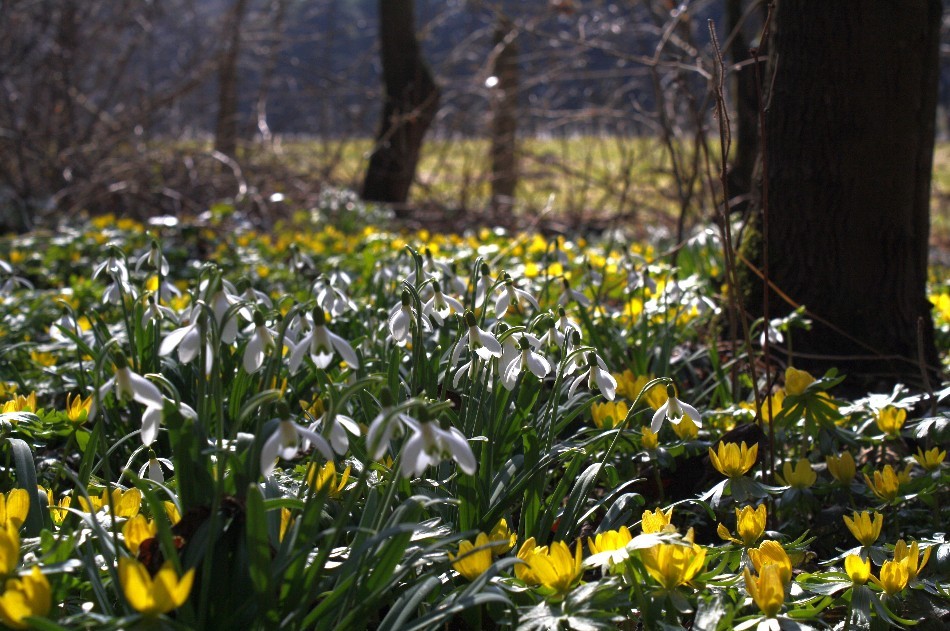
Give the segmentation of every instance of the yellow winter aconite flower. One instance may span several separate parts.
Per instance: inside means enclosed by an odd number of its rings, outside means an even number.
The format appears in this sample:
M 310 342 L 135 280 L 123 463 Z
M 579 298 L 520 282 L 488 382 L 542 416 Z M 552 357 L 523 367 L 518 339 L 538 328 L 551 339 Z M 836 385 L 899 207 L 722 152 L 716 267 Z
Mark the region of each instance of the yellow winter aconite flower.
M 871 569 L 870 560 L 866 559 L 862 559 L 859 555 L 847 555 L 844 564 L 845 571 L 854 584 L 863 585 L 867 583 L 871 575 Z
M 828 470 L 832 477 L 842 485 L 847 486 L 852 481 L 856 474 L 856 465 L 853 457 L 847 450 L 838 456 L 827 456 L 826 459 Z
M 929 560 L 931 551 L 930 547 L 925 549 L 922 556 L 920 555 L 918 543 L 914 540 L 909 547 L 902 538 L 895 544 L 894 555 L 894 560 L 904 564 L 908 573 L 908 582 L 915 581 L 920 570 L 924 568 Z
M 857 540 L 864 546 L 870 546 L 879 538 L 883 523 L 883 515 L 878 512 L 870 513 L 866 511 L 859 513 L 854 511 L 852 519 L 845 515 L 843 519 L 847 527 Z
M 128 520 L 123 527 L 122 531 L 126 546 L 133 555 L 137 555 L 142 542 L 157 535 L 157 525 L 154 521 L 148 520 L 143 514 L 137 514 Z
M 648 451 L 652 451 L 658 449 L 658 434 L 654 433 L 649 427 L 644 427 L 642 430 L 641 444 L 643 448 Z M 679 424 L 682 425 L 683 421 Z M 673 427 L 679 427 L 678 425 Z
M 616 394 L 625 398 L 630 401 L 635 401 L 641 391 L 652 378 L 645 375 L 636 376 L 628 369 L 620 373 L 614 373 L 613 375 L 617 382 Z
M 675 531 L 675 527 L 671 525 L 671 518 L 673 510 L 671 506 L 666 512 L 659 508 L 654 511 L 645 510 L 642 514 L 641 523 L 642 532 L 646 534 Z
M 30 355 L 31 360 L 36 364 L 43 367 L 49 367 L 55 365 L 57 361 L 56 355 L 48 352 L 32 351 L 31 350 Z
M 885 465 L 883 471 L 877 471 L 873 472 L 873 479 L 866 474 L 864 474 L 865 481 L 874 494 L 886 502 L 891 502 L 895 500 L 898 495 L 900 483 L 899 477 L 891 465 Z
M 633 538 L 627 526 L 623 526 L 618 530 L 613 530 L 597 533 L 594 538 L 588 538 L 588 547 L 592 556 L 588 558 L 589 563 L 607 567 L 622 563 L 629 557 L 626 546 Z
M 739 539 L 734 538 L 725 526 L 720 523 L 718 527 L 717 532 L 722 539 L 749 547 L 753 546 L 764 533 L 767 516 L 765 504 L 761 504 L 757 507 L 747 506 L 735 509 L 737 525 L 736 529 Z
M 809 461 L 803 458 L 798 460 L 794 467 L 790 461 L 783 462 L 782 474 L 778 476 L 780 481 L 785 485 L 793 488 L 800 489 L 808 488 L 813 485 L 817 478 L 817 474 L 813 470 Z
M 67 418 L 74 423 L 80 423 L 86 420 L 93 401 L 93 396 L 90 395 L 84 399 L 78 394 L 76 395 L 66 394 L 66 408 Z
M 175 571 L 171 561 L 166 561 L 155 576 L 151 577 L 145 566 L 133 558 L 121 557 L 118 563 L 119 580 L 126 599 L 131 607 L 146 616 L 152 617 L 167 613 L 179 607 L 187 601 L 192 586 L 195 570 L 192 568 L 179 577 Z
M 474 543 L 466 540 L 460 542 L 458 554 L 447 553 L 454 570 L 470 581 L 474 580 L 488 569 L 492 562 L 492 549 L 491 542 L 487 534 L 479 532 Z
M 895 560 L 885 561 L 880 570 L 880 578 L 875 578 L 873 575 L 869 576 L 869 580 L 882 589 L 888 596 L 892 596 L 900 592 L 907 586 L 909 577 L 908 570 L 905 564 Z
M 517 540 L 517 534 L 509 530 L 506 519 L 501 518 L 487 535 L 489 539 L 493 544 L 491 550 L 493 556 L 499 556 L 508 552 L 513 548 Z
M 946 458 L 947 452 L 935 447 L 925 452 L 918 447 L 917 452 L 914 456 L 915 461 L 923 468 L 928 471 L 933 471 L 937 470 Z
M 51 607 L 51 589 L 48 581 L 37 566 L 33 566 L 29 575 L 18 578 L 7 580 L 4 591 L 0 596 L 0 620 L 5 626 L 15 629 L 27 629 L 31 626 L 25 619 L 30 616 L 39 617 L 47 616 Z
M 766 424 L 771 423 L 774 417 L 777 416 L 782 409 L 785 397 L 785 390 L 779 389 L 760 403 L 760 417 Z
M 885 434 L 892 437 L 897 437 L 903 426 L 907 416 L 907 413 L 905 409 L 889 406 L 882 409 L 878 410 L 875 416 L 875 422 L 879 430 Z
M 686 414 L 679 423 L 673 424 L 672 425 L 674 432 L 681 440 L 689 440 L 694 439 L 698 436 L 699 428 L 690 416 Z
M 293 521 L 292 514 L 288 508 L 282 507 L 280 511 L 279 539 L 282 543 L 286 533 Z
M 811 374 L 806 371 L 799 370 L 790 366 L 786 369 L 785 378 L 785 390 L 787 395 L 800 395 L 816 380 Z
M 19 561 L 19 551 L 20 541 L 19 534 L 16 530 L 2 527 L 0 527 L 0 575 L 6 575 L 11 573 L 16 567 Z
M 25 521 L 29 511 L 29 493 L 24 489 L 17 488 L 10 491 L 6 494 L 0 494 L 0 529 L 5 528 L 11 529 L 15 531 L 19 529 Z
M 565 541 L 555 541 L 548 549 L 536 548 L 530 558 L 531 567 L 542 589 L 557 597 L 563 597 L 579 579 L 582 573 L 582 557 L 581 542 L 578 538 L 573 556 L 568 545 Z
M 763 566 L 758 576 L 753 576 L 748 568 L 743 569 L 746 589 L 755 603 L 767 618 L 774 618 L 784 604 L 785 594 L 785 587 L 780 575 L 780 569 L 776 565 L 768 564 Z
M 516 557 L 523 562 L 515 565 L 515 577 L 529 585 L 537 585 L 539 581 L 531 565 L 531 560 L 536 550 L 546 550 L 545 545 L 539 548 L 534 537 L 529 537 L 520 547 Z
M 750 449 L 744 441 L 739 445 L 721 442 L 716 451 L 709 447 L 709 456 L 713 465 L 720 473 L 729 478 L 736 478 L 746 473 L 754 464 L 757 458 L 758 446 L 757 442 Z
M 612 429 L 618 426 L 626 417 L 629 409 L 626 403 L 620 400 L 612 401 L 608 401 L 601 403 L 596 403 L 591 406 L 591 412 L 594 423 L 599 429 Z
M 348 465 L 341 475 L 339 481 L 337 481 L 337 472 L 333 461 L 328 461 L 324 466 L 318 468 L 315 463 L 311 463 L 308 469 L 307 478 L 307 482 L 316 492 L 326 488 L 330 498 L 338 498 L 345 488 L 350 476 L 351 469 Z
M 2 413 L 23 412 L 35 413 L 37 408 L 36 405 L 36 393 L 32 392 L 28 395 L 16 395 L 4 404 L 2 408 Z
M 111 505 L 114 512 L 117 517 L 132 517 L 138 514 L 141 506 L 142 496 L 141 492 L 136 488 L 129 489 L 124 491 L 118 488 L 112 490 L 111 494 L 107 491 L 103 491 L 101 498 L 102 506 Z
M 641 551 L 641 558 L 645 567 L 651 576 L 666 590 L 671 590 L 690 581 L 702 570 L 705 561 L 706 549 L 692 542 L 692 530 L 684 538 L 686 545 L 676 544 L 660 544 Z
M 792 563 L 790 557 L 780 543 L 776 541 L 770 540 L 762 542 L 758 548 L 749 548 L 748 553 L 756 572 L 761 573 L 763 567 L 767 565 L 772 565 L 778 568 L 780 578 L 785 585 L 790 582 L 792 575 Z

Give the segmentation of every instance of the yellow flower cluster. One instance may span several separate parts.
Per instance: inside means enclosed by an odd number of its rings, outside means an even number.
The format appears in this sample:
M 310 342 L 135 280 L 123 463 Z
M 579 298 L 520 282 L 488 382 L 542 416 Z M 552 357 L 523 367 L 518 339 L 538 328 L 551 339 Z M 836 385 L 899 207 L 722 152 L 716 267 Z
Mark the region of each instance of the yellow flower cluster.
M 468 580 L 472 581 L 485 572 L 490 566 L 494 557 L 505 554 L 513 548 L 517 540 L 517 535 L 509 530 L 506 519 L 502 518 L 496 524 L 489 533 L 479 532 L 474 543 L 467 540 L 460 542 L 459 549 L 457 554 L 448 553 L 448 557 L 454 569 Z
M 710 447 L 708 452 L 711 462 L 717 471 L 729 478 L 736 478 L 745 474 L 754 464 L 757 458 L 758 448 L 757 442 L 750 449 L 744 441 L 739 445 L 732 443 L 725 443 L 721 442 L 715 451 Z
M 573 556 L 567 543 L 563 541 L 557 541 L 548 546 L 537 546 L 535 538 L 531 537 L 519 548 L 518 557 L 523 563 L 515 566 L 515 575 L 527 584 L 539 586 L 541 592 L 555 599 L 561 599 L 580 578 L 582 573 L 582 553 L 580 540 L 577 540 Z
M 747 567 L 743 570 L 746 588 L 755 603 L 767 618 L 774 618 L 784 604 L 786 588 L 791 579 L 792 573 L 791 561 L 787 553 L 777 541 L 765 541 L 757 548 L 749 548 L 750 559 L 757 574 L 753 575 Z

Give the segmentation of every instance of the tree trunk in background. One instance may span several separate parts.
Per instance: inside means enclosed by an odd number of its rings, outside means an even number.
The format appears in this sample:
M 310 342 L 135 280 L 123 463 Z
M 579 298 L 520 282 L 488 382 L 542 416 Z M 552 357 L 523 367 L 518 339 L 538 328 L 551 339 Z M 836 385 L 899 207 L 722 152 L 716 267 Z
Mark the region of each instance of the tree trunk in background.
M 222 52 L 218 71 L 219 89 L 219 107 L 217 115 L 215 134 L 215 150 L 231 157 L 235 157 L 238 132 L 238 87 L 237 66 L 240 50 L 242 25 L 248 0 L 235 0 L 224 35 L 229 38 L 226 47 Z
M 499 18 L 494 34 L 493 71 L 497 84 L 491 88 L 492 119 L 491 132 L 491 201 L 492 211 L 499 214 L 509 213 L 513 205 L 518 178 L 518 168 L 516 154 L 518 83 L 517 49 L 514 40 L 516 34 L 510 21 L 505 18 Z
M 772 282 L 785 294 L 815 315 L 812 330 L 792 332 L 795 364 L 820 369 L 837 366 L 859 382 L 879 379 L 920 381 L 919 351 L 935 373 L 939 364 L 934 342 L 931 308 L 926 295 L 929 228 L 929 198 L 934 142 L 941 1 L 935 0 L 816 2 L 809 0 L 779 0 L 770 47 L 775 77 L 765 79 L 774 86 L 766 119 L 769 271 Z M 790 310 L 786 302 L 773 291 L 770 300 L 772 318 Z M 748 308 L 761 314 L 761 293 L 749 297 Z
M 413 4 L 412 0 L 379 0 L 381 58 L 385 92 L 382 122 L 370 160 L 362 192 L 363 200 L 401 204 L 405 204 L 415 172 L 424 135 L 436 115 L 439 99 L 439 91 L 428 68 L 423 61 L 415 34 Z M 397 214 L 403 213 L 405 208 L 397 208 Z
M 736 202 L 730 207 L 734 211 L 745 210 L 748 206 L 749 195 L 752 187 L 753 173 L 759 150 L 759 107 L 756 83 L 755 66 L 751 63 L 750 42 L 746 34 L 759 27 L 762 20 L 756 19 L 752 20 L 746 15 L 742 0 L 727 0 L 726 13 L 727 32 L 732 39 L 729 51 L 730 59 L 734 65 L 745 63 L 735 74 L 735 155 L 729 169 L 729 194 Z M 761 12 L 764 5 L 753 0 L 754 6 L 746 10 Z M 764 66 L 765 50 L 759 50 L 760 63 Z M 764 81 L 765 69 L 761 68 L 761 75 Z

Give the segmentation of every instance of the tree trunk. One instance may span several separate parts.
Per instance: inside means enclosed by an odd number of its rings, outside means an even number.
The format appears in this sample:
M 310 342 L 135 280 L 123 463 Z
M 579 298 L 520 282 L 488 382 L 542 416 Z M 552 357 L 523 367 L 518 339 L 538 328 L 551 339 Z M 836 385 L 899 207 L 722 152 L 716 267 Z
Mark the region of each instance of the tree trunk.
M 219 105 L 216 123 L 215 138 L 215 150 L 231 157 L 235 157 L 238 133 L 238 110 L 237 65 L 240 49 L 242 25 L 248 0 L 235 0 L 224 34 L 229 38 L 226 47 L 221 54 L 218 76 L 219 82 Z
M 410 186 L 414 178 L 423 138 L 438 109 L 439 91 L 428 68 L 422 59 L 414 28 L 413 0 L 379 0 L 381 58 L 385 93 L 382 122 L 370 160 L 362 192 L 363 200 L 403 204 L 407 201 Z M 403 212 L 405 208 L 397 208 L 397 214 Z
M 766 119 L 767 235 L 768 269 L 772 284 L 814 314 L 812 331 L 793 331 L 794 362 L 817 369 L 836 366 L 856 378 L 921 381 L 918 352 L 935 374 L 939 365 L 933 337 L 932 311 L 926 296 L 929 228 L 929 197 L 934 141 L 941 0 L 854 0 L 847 2 L 815 2 L 811 0 L 778 0 L 771 46 L 774 77 L 765 79 L 774 86 Z M 773 291 L 770 296 L 771 317 L 790 311 L 786 300 Z M 749 297 L 749 309 L 761 313 L 761 293 Z
M 733 200 L 731 211 L 742 211 L 747 209 L 754 171 L 759 149 L 759 102 L 756 84 L 756 70 L 747 35 L 753 26 L 759 26 L 762 21 L 746 15 L 746 11 L 761 13 L 764 5 L 753 0 L 752 7 L 744 8 L 742 0 L 727 0 L 726 12 L 727 30 L 731 38 L 729 53 L 733 65 L 743 64 L 735 73 L 735 155 L 729 169 L 729 193 Z M 764 65 L 765 51 L 759 50 L 760 64 Z M 764 67 L 760 74 L 764 76 Z
M 492 121 L 491 128 L 491 201 L 492 211 L 500 215 L 510 212 L 513 205 L 518 178 L 516 154 L 518 83 L 517 49 L 514 40 L 515 34 L 511 21 L 500 17 L 494 33 L 493 74 L 497 84 L 491 88 Z

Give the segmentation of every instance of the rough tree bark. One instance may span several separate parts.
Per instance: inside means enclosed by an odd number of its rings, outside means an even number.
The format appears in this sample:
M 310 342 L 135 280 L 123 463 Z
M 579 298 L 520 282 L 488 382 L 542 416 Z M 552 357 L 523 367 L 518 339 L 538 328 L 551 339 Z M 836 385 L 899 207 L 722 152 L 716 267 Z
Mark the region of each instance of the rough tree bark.
M 221 54 L 218 71 L 219 91 L 219 106 L 217 116 L 215 134 L 215 150 L 231 157 L 235 157 L 238 134 L 238 87 L 237 66 L 240 50 L 242 25 L 247 7 L 247 0 L 236 0 L 226 23 L 225 34 L 228 38 L 226 46 Z
M 385 93 L 382 121 L 363 185 L 362 196 L 364 200 L 404 205 L 414 176 L 424 135 L 436 115 L 440 93 L 428 68 L 423 61 L 414 29 L 413 0 L 379 0 L 381 58 Z M 405 212 L 404 206 L 396 206 L 397 215 Z
M 754 59 L 750 52 L 750 41 L 746 34 L 762 22 L 756 14 L 752 20 L 751 12 L 762 13 L 764 4 L 755 0 L 746 8 L 742 0 L 727 0 L 726 9 L 727 31 L 730 35 L 729 56 L 734 66 L 742 65 L 735 73 L 735 154 L 729 170 L 729 194 L 733 198 L 732 211 L 741 211 L 747 208 L 759 146 L 758 95 L 756 85 Z M 759 50 L 760 65 L 766 58 L 764 50 Z
M 931 367 L 938 366 L 930 304 L 926 297 L 929 226 L 929 198 L 934 142 L 941 0 L 853 0 L 849 2 L 815 2 L 811 0 L 778 0 L 770 49 L 774 76 L 766 79 L 773 87 L 766 119 L 767 234 L 769 273 L 773 284 L 793 301 L 805 305 L 815 316 L 811 332 L 794 331 L 795 362 L 817 368 L 837 366 L 853 377 L 921 382 L 918 352 Z M 787 302 L 774 291 L 770 295 L 771 317 L 790 310 Z M 761 309 L 761 293 L 753 292 L 746 305 L 754 312 Z
M 510 20 L 500 16 L 496 25 L 494 34 L 493 67 L 493 75 L 498 83 L 491 88 L 492 121 L 491 126 L 491 204 L 493 212 L 501 215 L 510 211 L 513 205 L 518 178 L 516 150 L 518 83 L 517 49 L 514 39 L 516 34 Z

